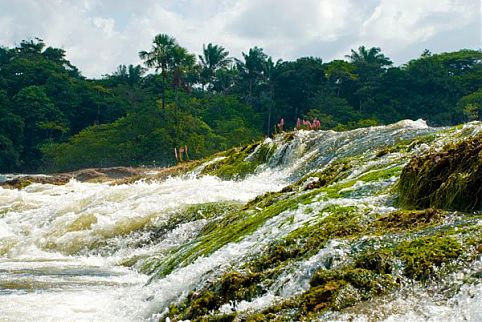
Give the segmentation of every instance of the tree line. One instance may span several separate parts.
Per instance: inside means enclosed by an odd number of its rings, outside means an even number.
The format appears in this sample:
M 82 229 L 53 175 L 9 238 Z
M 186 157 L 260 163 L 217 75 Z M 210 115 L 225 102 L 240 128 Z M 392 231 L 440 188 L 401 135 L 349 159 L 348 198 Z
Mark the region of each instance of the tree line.
M 236 59 L 222 46 L 210 43 L 203 46 L 202 54 L 196 57 L 169 35 L 159 34 L 154 39 L 151 48 L 138 52 L 143 65 L 121 65 L 114 72 L 99 79 L 88 79 L 68 61 L 64 50 L 47 46 L 42 39 L 24 40 L 14 48 L 0 47 L 0 172 L 63 171 L 86 167 L 125 165 L 169 165 L 175 162 L 174 148 L 188 147 L 190 158 L 198 158 L 272 134 L 281 118 L 285 129 L 295 128 L 298 118 L 316 119 L 318 128 L 341 130 L 390 123 L 407 118 L 424 118 L 432 125 L 450 125 L 482 118 L 482 51 L 465 49 L 449 53 L 433 54 L 426 50 L 418 57 L 398 67 L 377 48 L 358 47 L 347 54 L 344 60 L 323 61 L 317 57 L 304 57 L 291 61 L 274 60 L 259 47 L 253 47 Z

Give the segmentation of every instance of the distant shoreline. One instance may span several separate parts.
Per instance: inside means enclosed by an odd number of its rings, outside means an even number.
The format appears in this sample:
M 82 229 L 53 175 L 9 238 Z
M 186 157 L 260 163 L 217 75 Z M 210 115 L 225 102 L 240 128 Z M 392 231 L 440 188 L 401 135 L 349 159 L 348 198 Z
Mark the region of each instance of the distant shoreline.
M 33 183 L 45 184 L 62 185 L 66 184 L 73 179 L 82 182 L 98 183 L 121 184 L 132 183 L 139 180 L 161 180 L 174 175 L 185 173 L 199 162 L 187 162 L 171 167 L 158 167 L 154 168 L 136 167 L 117 167 L 95 168 L 87 168 L 65 173 L 39 174 L 0 174 L 0 187 L 11 189 L 22 189 Z

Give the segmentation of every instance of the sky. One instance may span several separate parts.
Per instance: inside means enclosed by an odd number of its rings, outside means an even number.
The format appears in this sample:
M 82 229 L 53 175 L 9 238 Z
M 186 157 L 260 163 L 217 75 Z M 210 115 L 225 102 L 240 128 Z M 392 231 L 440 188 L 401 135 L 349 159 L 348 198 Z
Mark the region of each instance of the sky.
M 201 54 L 203 44 L 211 43 L 221 45 L 227 49 L 232 57 L 239 57 L 251 47 L 258 46 L 275 59 L 292 60 L 300 57 L 311 56 L 321 57 L 325 61 L 342 58 L 361 45 L 379 48 L 398 65 L 420 56 L 425 48 L 435 53 L 453 51 L 464 48 L 478 49 L 482 47 L 481 0 L 169 0 L 0 0 L 0 46 L 15 46 L 25 39 L 42 38 L 48 46 L 66 49 L 68 59 L 81 70 L 83 75 L 97 78 L 115 71 L 117 66 L 141 63 L 137 52 L 151 49 L 152 40 L 156 34 L 165 33 L 175 37 L 180 45 L 197 54 Z

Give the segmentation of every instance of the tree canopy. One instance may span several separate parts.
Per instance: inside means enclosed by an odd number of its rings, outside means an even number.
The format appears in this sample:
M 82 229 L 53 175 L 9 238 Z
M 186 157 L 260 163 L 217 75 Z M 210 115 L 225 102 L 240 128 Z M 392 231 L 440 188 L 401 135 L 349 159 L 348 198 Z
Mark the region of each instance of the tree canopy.
M 397 67 L 379 48 L 361 46 L 347 54 L 345 58 L 326 62 L 317 57 L 302 57 L 292 61 L 275 61 L 261 48 L 255 46 L 240 54 L 240 59 L 233 58 L 222 45 L 210 43 L 202 45 L 201 55 L 193 55 L 170 35 L 160 34 L 154 37 L 151 48 L 138 53 L 144 65 L 121 65 L 115 71 L 98 79 L 87 79 L 67 59 L 64 49 L 48 47 L 42 39 L 24 40 L 14 48 L 0 47 L 0 172 L 21 171 L 25 172 L 70 170 L 82 167 L 120 165 L 168 165 L 175 162 L 174 148 L 188 145 L 191 158 L 200 158 L 220 150 L 239 145 L 273 134 L 277 122 L 283 117 L 286 129 L 294 128 L 298 118 L 318 119 L 322 129 L 346 130 L 356 127 L 390 123 L 405 118 L 424 118 L 432 125 L 449 125 L 482 118 L 482 51 L 463 49 L 455 52 L 434 54 L 427 50 L 419 57 Z

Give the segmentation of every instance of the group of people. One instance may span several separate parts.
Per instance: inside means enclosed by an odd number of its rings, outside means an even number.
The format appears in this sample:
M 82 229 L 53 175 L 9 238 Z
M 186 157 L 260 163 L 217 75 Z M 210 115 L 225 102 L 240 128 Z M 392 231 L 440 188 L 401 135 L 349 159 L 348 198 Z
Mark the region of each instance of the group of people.
M 297 121 L 295 129 L 298 130 L 320 130 L 321 128 L 321 122 L 316 118 L 314 118 L 312 122 L 308 120 L 297 118 Z M 285 122 L 283 117 L 280 121 L 276 126 L 275 133 L 282 132 L 284 131 Z

